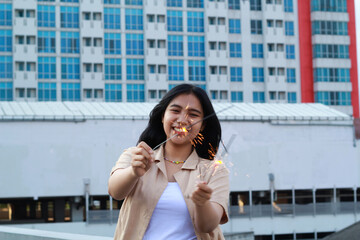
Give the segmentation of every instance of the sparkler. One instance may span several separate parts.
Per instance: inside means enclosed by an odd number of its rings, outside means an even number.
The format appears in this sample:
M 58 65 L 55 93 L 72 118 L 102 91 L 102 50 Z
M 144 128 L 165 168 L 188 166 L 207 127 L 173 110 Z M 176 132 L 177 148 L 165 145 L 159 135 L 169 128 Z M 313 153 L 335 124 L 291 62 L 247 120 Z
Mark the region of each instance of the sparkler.
M 231 105 L 227 107 L 218 111 L 219 112 L 214 112 L 203 118 L 193 123 L 186 127 L 181 128 L 181 132 L 185 132 L 184 133 L 188 132 L 191 128 L 193 126 L 200 122 L 201 122 L 211 117 L 232 107 L 234 106 L 232 105 Z M 168 138 L 154 147 L 152 150 L 154 151 L 164 144 L 168 141 L 175 137 L 179 135 L 177 132 L 176 134 L 171 137 Z

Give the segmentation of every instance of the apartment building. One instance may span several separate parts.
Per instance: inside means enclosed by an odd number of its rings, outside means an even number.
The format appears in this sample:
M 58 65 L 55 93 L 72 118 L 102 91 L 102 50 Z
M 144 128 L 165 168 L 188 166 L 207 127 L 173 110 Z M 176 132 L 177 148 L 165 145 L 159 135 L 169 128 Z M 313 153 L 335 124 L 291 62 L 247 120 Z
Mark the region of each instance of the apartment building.
M 0 101 L 69 101 L 152 102 L 157 101 L 170 89 L 177 84 L 184 82 L 195 84 L 205 89 L 214 102 L 292 103 L 317 102 L 332 106 L 341 111 L 359 117 L 354 5 L 354 0 L 207 0 L 98 0 L 0 0 Z

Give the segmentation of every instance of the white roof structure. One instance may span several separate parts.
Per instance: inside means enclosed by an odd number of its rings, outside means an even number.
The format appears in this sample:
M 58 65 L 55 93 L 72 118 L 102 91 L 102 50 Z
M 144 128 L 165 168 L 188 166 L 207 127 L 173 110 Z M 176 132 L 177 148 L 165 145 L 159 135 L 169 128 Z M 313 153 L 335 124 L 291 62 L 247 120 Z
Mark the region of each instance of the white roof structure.
M 15 101 L 11 102 L 0 102 L 0 121 L 37 121 L 75 121 L 117 119 L 134 119 L 145 120 L 149 118 L 149 113 L 156 104 L 147 102 L 143 103 L 125 103 L 103 102 L 24 102 Z M 326 122 L 332 121 L 339 122 L 337 121 L 347 122 L 352 124 L 352 117 L 322 104 L 313 103 L 299 104 L 280 104 L 258 103 L 213 103 L 214 107 L 219 119 L 225 121 L 284 121 L 315 121 Z

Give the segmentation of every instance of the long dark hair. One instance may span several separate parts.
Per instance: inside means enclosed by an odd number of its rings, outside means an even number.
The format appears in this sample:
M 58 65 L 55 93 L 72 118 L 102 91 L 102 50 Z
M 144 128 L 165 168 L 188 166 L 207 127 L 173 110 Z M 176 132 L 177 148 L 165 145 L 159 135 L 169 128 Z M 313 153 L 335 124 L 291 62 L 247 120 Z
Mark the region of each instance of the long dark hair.
M 146 142 L 151 148 L 153 148 L 162 142 L 166 140 L 167 137 L 163 128 L 162 118 L 169 103 L 176 97 L 181 94 L 194 94 L 199 100 L 202 106 L 205 118 L 213 113 L 214 115 L 204 120 L 203 125 L 204 127 L 201 133 L 203 137 L 201 143 L 202 144 L 194 144 L 194 146 L 198 155 L 203 158 L 212 160 L 217 152 L 220 140 L 221 140 L 221 128 L 220 123 L 214 111 L 212 104 L 206 92 L 199 87 L 189 84 L 181 84 L 171 89 L 154 108 L 151 112 L 149 122 L 146 128 L 139 137 L 138 143 L 142 141 Z

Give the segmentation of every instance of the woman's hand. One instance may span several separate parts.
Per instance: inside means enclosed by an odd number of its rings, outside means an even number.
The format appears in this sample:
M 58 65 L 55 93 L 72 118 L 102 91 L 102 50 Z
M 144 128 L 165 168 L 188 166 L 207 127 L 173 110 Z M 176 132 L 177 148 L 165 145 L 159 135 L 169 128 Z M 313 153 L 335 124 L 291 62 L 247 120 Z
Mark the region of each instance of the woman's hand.
M 131 163 L 132 171 L 135 177 L 141 177 L 150 169 L 151 165 L 154 161 L 154 156 L 152 148 L 144 142 L 142 141 L 135 147 L 129 149 L 132 158 Z
M 202 182 L 198 183 L 193 193 L 192 192 L 191 198 L 195 205 L 199 206 L 203 206 L 210 200 L 213 190 L 205 183 L 207 182 Z

